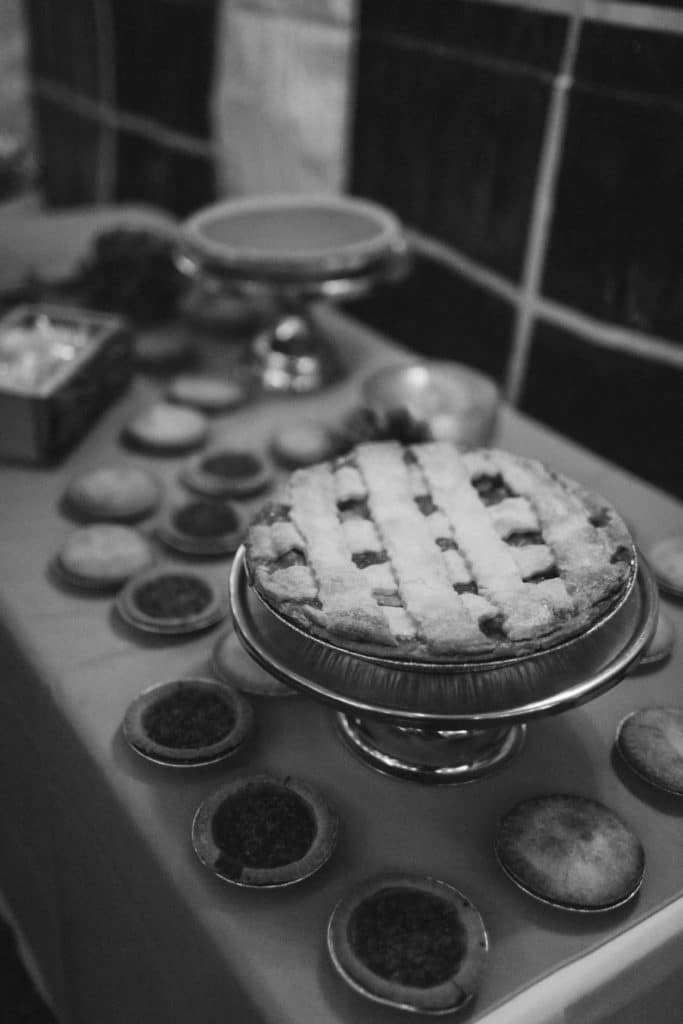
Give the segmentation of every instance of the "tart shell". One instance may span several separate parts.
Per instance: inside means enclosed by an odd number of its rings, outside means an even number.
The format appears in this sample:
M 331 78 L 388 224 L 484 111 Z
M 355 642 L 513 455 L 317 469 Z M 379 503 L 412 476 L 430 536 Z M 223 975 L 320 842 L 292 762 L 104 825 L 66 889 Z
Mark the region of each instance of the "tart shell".
M 198 809 L 193 820 L 192 831 L 193 848 L 201 863 L 225 882 L 245 888 L 266 889 L 277 888 L 297 884 L 316 872 L 327 862 L 336 845 L 338 826 L 337 816 L 325 799 L 315 788 L 304 782 L 288 776 L 283 778 L 266 773 L 259 773 L 235 779 L 224 785 L 205 800 Z M 248 786 L 269 786 L 294 794 L 302 800 L 313 817 L 315 829 L 311 845 L 302 857 L 277 867 L 237 866 L 232 863 L 227 871 L 223 854 L 213 835 L 213 819 L 225 801 L 242 793 Z
M 120 592 L 116 601 L 116 608 L 121 617 L 127 624 L 146 632 L 162 634 L 181 634 L 195 632 L 213 625 L 227 614 L 227 595 L 223 593 L 206 577 L 188 570 L 167 567 L 153 569 L 133 577 Z M 199 589 L 206 592 L 207 602 L 202 608 L 190 613 L 158 616 L 148 614 L 139 604 L 139 594 L 146 585 L 159 583 L 163 585 L 164 580 L 175 582 L 179 577 Z
M 622 720 L 618 728 L 616 742 L 617 750 L 628 767 L 639 777 L 656 788 L 677 796 L 683 796 L 683 708 L 671 707 L 650 707 L 635 711 Z
M 334 966 L 347 983 L 359 993 L 376 1002 L 402 1009 L 432 1014 L 447 1014 L 463 1008 L 477 993 L 487 958 L 488 940 L 482 920 L 477 910 L 463 894 L 447 883 L 433 878 L 397 873 L 377 876 L 367 880 L 341 899 L 334 909 L 329 922 L 327 936 L 328 950 Z M 397 889 L 428 894 L 442 900 L 456 912 L 465 940 L 464 953 L 452 975 L 446 981 L 427 987 L 408 985 L 379 975 L 365 964 L 354 949 L 350 936 L 350 926 L 354 912 L 369 899 L 384 891 Z
M 252 732 L 254 721 L 253 710 L 247 699 L 233 687 L 213 680 L 200 677 L 189 677 L 158 684 L 144 690 L 128 707 L 122 725 L 124 737 L 134 752 L 149 761 L 167 766 L 196 767 L 217 763 L 233 755 L 241 748 Z M 177 691 L 191 689 L 216 695 L 227 704 L 234 716 L 232 727 L 221 739 L 211 744 L 192 747 L 172 747 L 160 743 L 150 736 L 144 724 L 144 718 L 147 711 L 161 699 L 172 697 Z
M 223 449 L 216 449 L 195 456 L 189 460 L 181 473 L 181 480 L 189 488 L 199 494 L 215 498 L 247 498 L 259 493 L 270 485 L 272 477 L 271 471 L 260 456 L 251 452 Z M 226 475 L 212 472 L 205 468 L 211 459 L 223 457 L 246 457 L 254 460 L 255 465 L 252 471 L 244 474 Z

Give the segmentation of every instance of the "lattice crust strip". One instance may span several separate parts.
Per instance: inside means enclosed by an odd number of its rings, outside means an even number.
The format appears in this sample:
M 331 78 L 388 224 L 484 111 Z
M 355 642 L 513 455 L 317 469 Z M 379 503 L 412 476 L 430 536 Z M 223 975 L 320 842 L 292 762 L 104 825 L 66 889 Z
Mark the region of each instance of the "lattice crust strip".
M 435 442 L 404 448 L 393 442 L 361 444 L 346 458 L 294 472 L 277 501 L 267 504 L 250 528 L 247 543 L 248 566 L 257 589 L 281 611 L 323 636 L 440 657 L 492 652 L 528 642 L 542 647 L 544 639 L 577 631 L 601 613 L 601 607 L 622 588 L 630 572 L 631 542 L 625 527 L 612 508 L 567 479 L 554 475 L 539 463 L 493 449 L 462 454 L 450 444 Z

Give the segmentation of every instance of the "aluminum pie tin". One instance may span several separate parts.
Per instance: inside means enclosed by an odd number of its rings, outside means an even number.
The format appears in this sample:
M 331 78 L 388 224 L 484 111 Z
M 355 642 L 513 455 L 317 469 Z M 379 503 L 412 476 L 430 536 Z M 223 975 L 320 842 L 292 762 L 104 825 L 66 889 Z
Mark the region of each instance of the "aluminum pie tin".
M 250 654 L 277 678 L 339 708 L 353 713 L 437 728 L 465 728 L 518 722 L 581 704 L 614 686 L 635 662 L 654 632 L 658 607 L 656 586 L 646 563 L 640 559 L 627 589 L 608 614 L 588 631 L 539 654 L 501 661 L 449 664 L 430 664 L 356 656 L 315 638 L 284 622 L 249 585 L 243 547 L 235 555 L 230 578 L 230 597 L 234 626 Z
M 344 896 L 336 905 L 329 920 L 327 932 L 327 947 L 333 966 L 342 979 L 355 991 L 374 1002 L 403 1010 L 432 1015 L 444 1015 L 463 1009 L 478 992 L 481 977 L 488 955 L 488 938 L 482 918 L 472 903 L 455 887 L 441 880 L 404 873 L 386 873 L 366 880 Z M 394 982 L 380 976 L 366 966 L 353 950 L 348 932 L 353 913 L 363 902 L 384 891 L 398 889 L 420 892 L 440 898 L 457 912 L 459 922 L 465 933 L 467 950 L 456 974 L 444 982 L 426 989 Z
M 624 717 L 617 728 L 615 747 L 626 766 L 640 779 L 656 789 L 677 797 L 683 796 L 683 707 L 649 707 L 637 710 Z M 633 739 L 628 733 L 639 729 L 642 735 L 635 751 Z M 676 735 L 672 737 L 666 730 L 667 719 Z
M 308 783 L 290 776 L 282 777 L 262 772 L 240 777 L 225 784 L 204 800 L 195 813 L 192 826 L 192 842 L 195 853 L 202 864 L 224 882 L 246 889 L 270 890 L 293 886 L 312 876 L 329 860 L 336 846 L 338 827 L 337 815 L 319 791 Z M 223 853 L 213 836 L 213 820 L 224 802 L 250 785 L 261 785 L 285 789 L 295 794 L 307 807 L 313 818 L 315 828 L 311 844 L 304 855 L 293 861 L 271 868 L 240 866 L 244 869 L 236 878 L 233 865 L 224 866 Z
M 560 910 L 585 915 L 595 915 L 613 911 L 627 905 L 638 893 L 642 885 L 645 869 L 645 854 L 640 840 L 615 812 L 596 801 L 571 794 L 552 794 L 519 802 L 501 821 L 495 843 L 496 858 L 502 871 L 515 886 L 526 895 L 547 906 Z M 546 882 L 546 892 L 541 881 L 535 887 L 510 865 L 502 848 L 503 844 L 502 835 L 504 824 L 512 815 L 522 808 L 543 801 L 572 801 L 592 806 L 600 812 L 607 812 L 606 816 L 615 820 L 621 829 L 622 835 L 632 839 L 638 862 L 629 885 L 624 885 L 618 896 L 593 905 L 568 899 L 564 900 L 550 892 L 555 880 Z M 622 864 L 615 849 L 614 868 L 618 869 Z M 580 842 L 590 842 L 580 836 L 572 844 L 575 849 Z M 602 845 L 597 853 L 601 860 L 604 856 Z M 556 836 L 550 838 L 556 840 Z
M 144 690 L 128 706 L 122 724 L 123 735 L 132 751 L 145 760 L 165 767 L 196 768 L 217 764 L 235 755 L 242 747 L 253 731 L 254 719 L 253 710 L 247 699 L 233 687 L 204 677 L 184 677 L 179 679 L 156 684 Z M 233 710 L 234 722 L 229 732 L 216 742 L 198 747 L 171 747 L 154 740 L 144 728 L 144 714 L 158 699 L 171 696 L 181 688 L 188 688 L 218 695 Z
M 227 596 L 209 579 L 199 573 L 179 568 L 167 567 L 149 570 L 132 578 L 119 593 L 116 599 L 115 606 L 122 620 L 134 628 L 143 632 L 162 635 L 181 635 L 200 631 L 217 623 L 228 613 Z M 136 598 L 141 587 L 164 578 L 181 577 L 202 585 L 210 595 L 207 605 L 196 612 L 166 616 L 156 616 L 148 614 L 140 608 Z

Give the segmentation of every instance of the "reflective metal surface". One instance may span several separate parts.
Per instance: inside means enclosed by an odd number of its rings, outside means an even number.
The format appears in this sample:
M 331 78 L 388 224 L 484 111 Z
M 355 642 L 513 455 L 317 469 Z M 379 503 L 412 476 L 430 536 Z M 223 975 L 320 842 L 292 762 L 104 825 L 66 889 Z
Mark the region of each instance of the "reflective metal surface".
M 474 780 L 506 762 L 521 749 L 525 730 L 518 725 L 530 719 L 576 706 L 602 693 L 620 681 L 648 643 L 655 628 L 658 606 L 656 586 L 645 562 L 640 560 L 631 585 L 620 602 L 598 625 L 581 636 L 537 656 L 490 663 L 426 666 L 422 664 L 356 657 L 291 627 L 270 609 L 248 585 L 243 548 L 235 556 L 229 581 L 234 628 L 247 651 L 276 678 L 342 710 L 337 721 L 344 740 L 361 759 L 380 771 L 419 781 L 456 783 Z

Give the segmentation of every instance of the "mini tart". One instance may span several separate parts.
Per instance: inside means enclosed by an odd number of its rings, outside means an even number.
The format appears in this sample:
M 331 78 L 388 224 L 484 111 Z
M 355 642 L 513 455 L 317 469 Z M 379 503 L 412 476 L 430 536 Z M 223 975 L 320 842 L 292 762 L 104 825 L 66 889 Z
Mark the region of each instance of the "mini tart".
M 211 666 L 216 675 L 245 693 L 261 697 L 292 697 L 298 695 L 298 691 L 281 682 L 267 672 L 246 652 L 234 630 L 230 630 L 218 639 L 214 647 Z
M 221 448 L 204 453 L 191 459 L 181 473 L 181 479 L 184 484 L 194 491 L 209 497 L 219 498 L 223 497 L 246 498 L 261 492 L 270 485 L 272 477 L 271 471 L 257 454 L 247 451 Z
M 169 385 L 167 396 L 171 401 L 196 408 L 208 414 L 225 411 L 243 403 L 248 396 L 248 391 L 242 383 L 232 379 L 198 375 L 187 374 L 176 377 Z
M 667 596 L 683 600 L 683 536 L 675 536 L 659 542 L 652 547 L 649 554 L 649 561 L 661 590 Z
M 338 449 L 338 442 L 333 433 L 325 424 L 310 420 L 305 420 L 278 428 L 271 441 L 271 450 L 274 458 L 283 466 L 293 469 L 310 465 L 331 458 Z
M 448 442 L 431 442 L 406 446 L 389 441 L 358 445 L 343 457 L 293 472 L 280 492 L 259 510 L 246 535 L 246 567 L 250 583 L 273 610 L 307 634 L 348 651 L 404 660 L 448 662 L 524 657 L 556 646 L 601 622 L 629 592 L 636 578 L 636 553 L 623 521 L 608 503 L 532 460 L 491 448 L 462 452 Z
M 558 908 L 585 912 L 610 910 L 625 904 L 636 894 L 642 882 L 645 859 L 641 842 L 616 814 L 598 802 L 577 795 L 559 794 L 541 796 L 518 803 L 502 820 L 496 840 L 496 852 L 500 865 L 513 882 L 527 894 Z
M 617 733 L 616 748 L 629 768 L 644 781 L 657 788 L 678 796 L 683 796 L 683 708 L 671 707 L 650 707 L 633 712 L 620 723 Z
M 643 671 L 648 671 L 665 663 L 669 658 L 672 652 L 675 638 L 674 629 L 670 620 L 660 608 L 655 632 L 651 640 L 647 645 L 642 655 L 630 673 L 637 674 Z
M 194 448 L 204 443 L 208 434 L 208 421 L 200 411 L 169 403 L 159 402 L 137 415 L 125 428 L 125 439 L 140 448 L 161 454 L 166 453 L 170 454 Z
M 247 700 L 234 688 L 210 679 L 200 678 L 184 678 L 152 686 L 142 692 L 128 707 L 123 722 L 124 737 L 135 752 L 149 761 L 171 766 L 203 766 L 224 760 L 237 752 L 253 731 L 253 711 Z
M 97 467 L 78 476 L 69 483 L 64 494 L 64 503 L 68 512 L 79 520 L 86 522 L 104 521 L 115 522 L 132 522 L 146 517 L 158 507 L 162 493 L 161 484 L 153 474 L 141 468 L 126 465 Z
M 169 547 L 184 554 L 200 556 L 223 556 L 233 554 L 237 549 L 241 541 L 243 529 L 242 519 L 234 507 L 222 502 L 197 499 L 171 509 L 157 526 L 157 534 L 160 540 Z
M 116 589 L 132 576 L 150 568 L 155 558 L 149 541 L 133 528 L 115 524 L 94 524 L 77 529 L 70 534 L 56 558 L 55 565 L 59 575 L 67 582 L 75 586 L 104 591 Z
M 386 874 L 368 880 L 342 899 L 332 913 L 327 932 L 328 949 L 334 965 L 341 975 L 354 989 L 372 1000 L 399 1008 L 434 1014 L 444 1014 L 462 1008 L 476 995 L 487 957 L 488 941 L 482 920 L 477 910 L 458 890 L 443 881 L 406 874 Z
M 234 780 L 222 787 L 201 804 L 194 818 L 192 830 L 193 846 L 201 862 L 223 880 L 236 885 L 252 888 L 272 888 L 298 883 L 320 869 L 333 852 L 337 835 L 337 818 L 323 797 L 310 785 L 289 777 L 281 778 L 262 773 Z
M 188 570 L 167 567 L 154 569 L 139 575 L 130 580 L 117 597 L 116 606 L 120 615 L 128 624 L 146 632 L 168 634 L 179 634 L 199 631 L 219 621 L 227 613 L 227 597 L 206 577 Z

